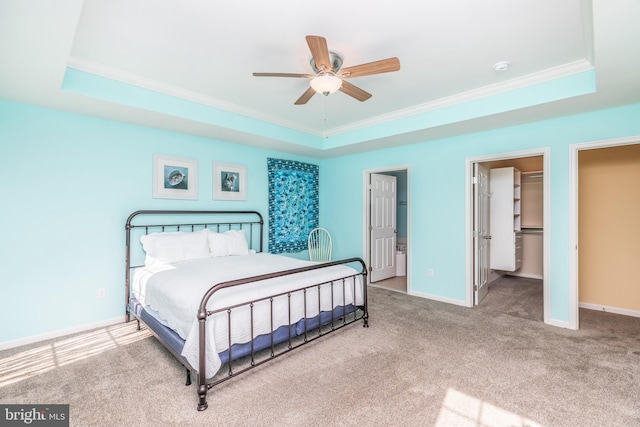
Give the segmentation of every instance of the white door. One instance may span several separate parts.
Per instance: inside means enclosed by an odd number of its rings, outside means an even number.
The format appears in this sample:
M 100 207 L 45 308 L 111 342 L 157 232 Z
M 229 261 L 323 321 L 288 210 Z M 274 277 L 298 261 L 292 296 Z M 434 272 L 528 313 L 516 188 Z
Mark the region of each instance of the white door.
M 397 198 L 396 177 L 379 174 L 370 174 L 371 192 L 371 219 L 370 223 L 371 243 L 371 274 L 370 281 L 375 282 L 396 276 L 396 264 L 395 260 L 396 250 L 396 206 Z
M 474 275 L 474 302 L 477 306 L 486 295 L 488 291 L 489 261 L 489 243 L 491 238 L 489 227 L 489 174 L 487 168 L 475 162 L 474 167 Z

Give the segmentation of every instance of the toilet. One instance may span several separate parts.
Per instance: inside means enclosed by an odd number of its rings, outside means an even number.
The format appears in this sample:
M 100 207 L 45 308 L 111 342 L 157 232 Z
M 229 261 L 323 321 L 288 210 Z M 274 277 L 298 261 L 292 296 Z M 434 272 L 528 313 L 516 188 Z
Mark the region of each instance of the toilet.
M 396 276 L 406 276 L 406 255 L 407 249 L 406 242 L 398 242 L 396 246 Z

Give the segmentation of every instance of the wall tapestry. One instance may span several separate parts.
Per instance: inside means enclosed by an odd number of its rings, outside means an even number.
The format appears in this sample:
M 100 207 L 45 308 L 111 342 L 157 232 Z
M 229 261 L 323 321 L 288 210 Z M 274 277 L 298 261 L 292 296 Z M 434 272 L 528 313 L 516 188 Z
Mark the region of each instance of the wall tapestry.
M 299 252 L 307 249 L 308 236 L 311 230 L 318 227 L 319 201 L 318 166 L 301 162 L 268 158 L 269 213 L 269 253 Z

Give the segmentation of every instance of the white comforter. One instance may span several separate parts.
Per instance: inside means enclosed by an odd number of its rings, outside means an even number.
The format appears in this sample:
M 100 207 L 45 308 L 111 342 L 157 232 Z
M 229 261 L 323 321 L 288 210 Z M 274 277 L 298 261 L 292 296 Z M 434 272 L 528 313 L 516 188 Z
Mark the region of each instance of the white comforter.
M 218 257 L 169 265 L 158 265 L 138 268 L 134 273 L 132 286 L 134 295 L 144 307 L 155 313 L 156 317 L 178 333 L 186 341 L 182 353 L 192 366 L 198 368 L 198 337 L 199 327 L 196 315 L 203 296 L 210 287 L 221 282 L 307 266 L 315 263 L 272 254 L 259 253 L 245 256 Z M 294 275 L 244 285 L 218 291 L 208 302 L 207 309 L 212 310 L 300 288 L 307 285 L 322 283 L 360 273 L 349 266 L 339 265 Z M 234 309 L 232 313 L 232 344 L 249 342 L 252 338 L 271 331 L 270 304 L 268 300 L 254 305 L 254 332 L 251 338 L 249 307 Z M 227 312 L 207 317 L 207 377 L 211 377 L 220 369 L 221 362 L 217 354 L 229 348 L 228 339 Z M 343 304 L 342 281 L 337 281 L 341 286 L 334 286 L 333 308 L 329 283 L 320 286 L 321 310 L 328 311 Z M 288 298 L 284 296 L 273 300 L 273 315 L 274 329 L 289 324 Z M 305 311 L 302 292 L 291 295 L 291 324 L 305 317 Z M 314 288 L 307 292 L 306 317 L 311 318 L 318 314 L 317 292 Z M 344 292 L 345 304 L 354 303 L 353 280 L 347 280 Z M 363 305 L 362 280 L 358 275 L 356 289 L 355 304 Z

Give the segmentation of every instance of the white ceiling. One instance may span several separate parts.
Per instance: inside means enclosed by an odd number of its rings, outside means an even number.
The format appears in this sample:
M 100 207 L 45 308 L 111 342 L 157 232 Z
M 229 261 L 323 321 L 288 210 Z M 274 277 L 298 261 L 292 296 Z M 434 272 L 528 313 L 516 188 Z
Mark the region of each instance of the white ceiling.
M 640 24 L 640 2 L 636 0 L 476 0 L 371 2 L 366 0 L 309 2 L 277 0 L 214 1 L 208 0 L 173 1 L 163 0 L 0 0 L 0 98 L 23 102 L 235 142 L 258 145 L 316 157 L 326 157 L 444 137 L 632 103 L 640 102 Z M 556 77 L 595 68 L 597 88 L 595 93 L 453 123 L 328 149 L 300 145 L 257 133 L 125 105 L 61 90 L 67 66 L 163 92 L 329 140 L 350 131 L 432 110 L 442 105 Z M 252 72 L 311 73 L 306 35 L 325 36 L 330 49 L 343 54 L 345 67 L 398 56 L 402 68 L 397 72 L 354 78 L 349 81 L 374 95 L 362 103 L 340 92 L 325 97 L 317 94 L 303 107 L 293 103 L 308 87 L 308 79 L 253 77 Z M 508 60 L 512 65 L 507 72 L 495 72 L 493 64 Z

